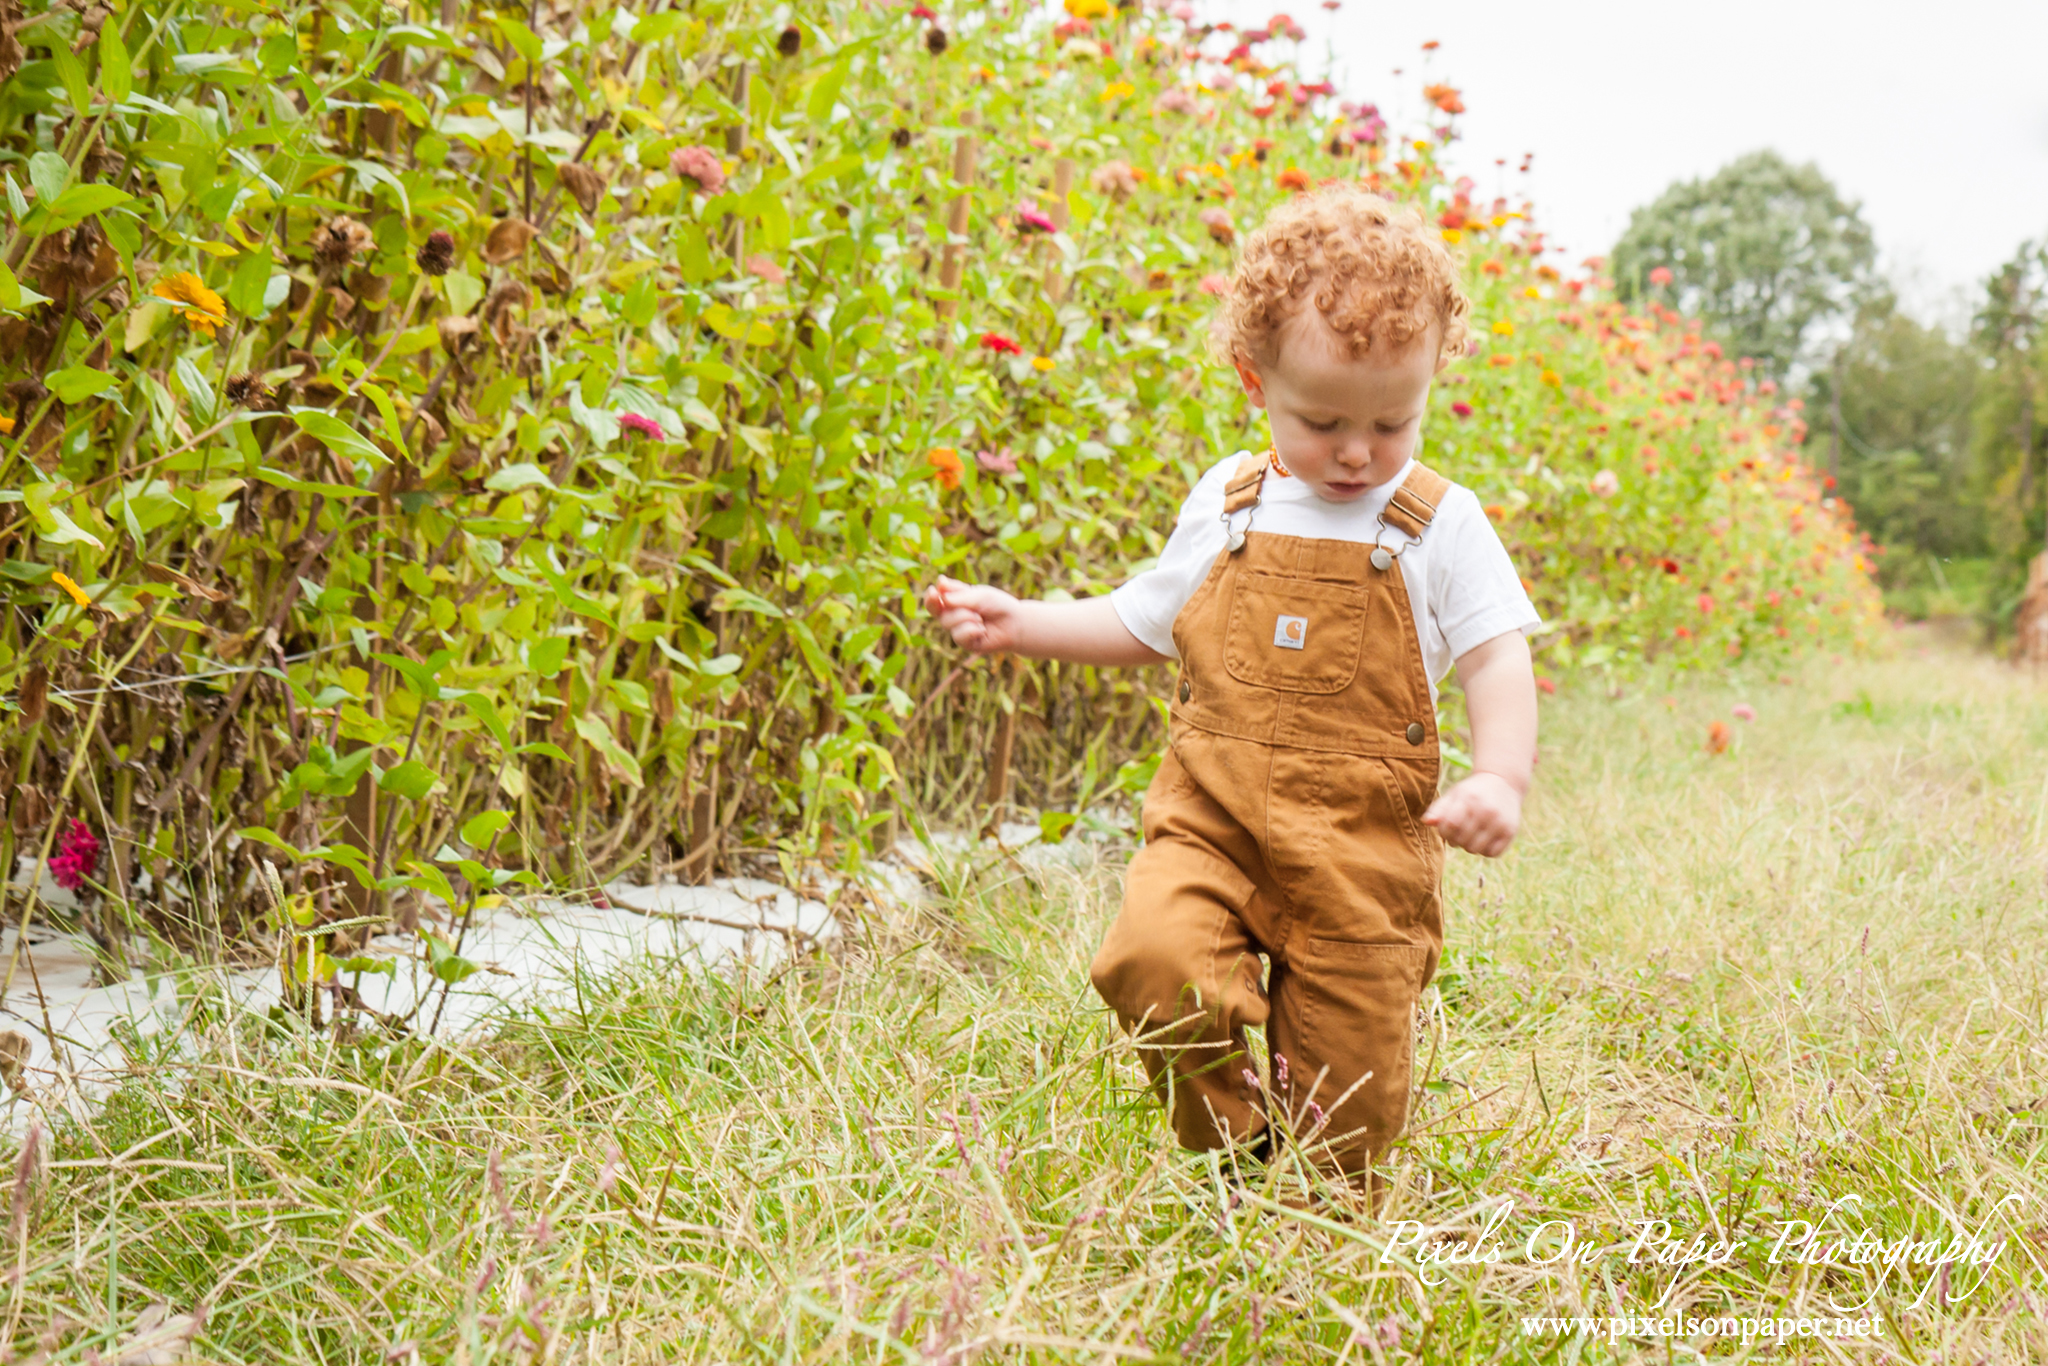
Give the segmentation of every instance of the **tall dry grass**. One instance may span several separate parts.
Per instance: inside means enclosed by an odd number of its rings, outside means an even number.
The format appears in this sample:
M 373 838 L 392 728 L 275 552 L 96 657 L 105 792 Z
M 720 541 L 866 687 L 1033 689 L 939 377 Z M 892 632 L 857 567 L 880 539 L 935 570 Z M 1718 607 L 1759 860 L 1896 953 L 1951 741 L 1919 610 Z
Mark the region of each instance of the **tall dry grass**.
M 779 976 L 684 977 L 659 968 L 584 985 L 573 1003 L 468 1043 L 336 1045 L 280 1023 L 222 1018 L 195 995 L 197 1063 L 149 1063 L 92 1124 L 59 1127 L 14 1185 L 8 1337 L 17 1350 L 142 1361 L 151 1342 L 217 1361 L 1188 1362 L 1700 1360 L 2003 1362 L 2048 1359 L 2043 1323 L 2044 874 L 2048 869 L 2048 687 L 1993 664 L 1911 645 L 1889 662 L 1821 664 L 1789 683 L 1721 676 L 1625 698 L 1567 694 L 1548 706 L 1540 786 L 1523 839 L 1505 863 L 1452 860 L 1450 948 L 1423 1025 L 1414 1136 L 1392 1154 L 1382 1220 L 1312 1194 L 1295 1160 L 1233 1173 L 1218 1158 L 1177 1153 L 1086 981 L 1086 963 L 1116 900 L 1122 851 L 1047 871 L 989 852 L 950 863 L 927 905 L 866 908 L 858 948 Z M 1639 1331 L 1596 1344 L 1523 1328 L 1530 1315 L 1827 1316 L 1882 1318 L 1873 1337 L 1771 1342 Z M 1833 1205 L 1836 1227 L 1933 1244 L 1967 1229 L 2005 1240 L 1980 1268 L 1811 1266 L 1770 1255 L 1788 1220 L 1819 1222 Z M 1629 1260 L 1642 1223 L 1737 1244 L 1718 1265 Z M 1707 725 L 1743 701 L 1757 709 L 1725 755 L 1706 752 Z M 1567 1225 L 1582 1260 L 1530 1263 L 1557 1251 Z M 1501 1260 L 1457 1265 L 1459 1236 Z

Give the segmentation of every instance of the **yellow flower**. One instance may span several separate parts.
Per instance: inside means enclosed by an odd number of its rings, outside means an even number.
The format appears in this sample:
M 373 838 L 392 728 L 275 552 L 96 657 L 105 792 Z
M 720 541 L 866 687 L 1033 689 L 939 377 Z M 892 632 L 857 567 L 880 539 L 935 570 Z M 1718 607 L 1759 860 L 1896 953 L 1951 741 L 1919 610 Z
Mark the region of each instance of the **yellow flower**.
M 151 295 L 174 304 L 175 310 L 191 325 L 209 337 L 214 335 L 218 326 L 226 321 L 226 307 L 222 298 L 207 287 L 196 274 L 189 272 L 174 272 L 157 279 L 152 286 Z
M 1541 299 L 1541 293 L 1537 286 L 1532 285 L 1525 287 L 1523 292 L 1525 297 L 1531 299 Z
M 69 595 L 79 608 L 84 609 L 91 607 L 91 599 L 75 581 L 61 571 L 53 573 L 52 578 L 53 583 Z
M 1454 246 L 1462 241 L 1462 232 L 1457 229 L 1443 229 L 1441 234 L 1444 241 Z
M 1034 369 L 1042 373 L 1051 371 L 1055 368 L 1056 362 L 1051 356 L 1034 356 L 1031 362 Z
M 1066 13 L 1075 18 L 1092 19 L 1107 17 L 1111 12 L 1110 0 L 1064 0 L 1064 8 Z
M 13 417 L 0 417 L 0 434 L 11 434 L 15 431 L 16 422 Z
M 1510 320 L 1501 319 L 1494 322 L 1490 327 L 1493 334 L 1503 336 L 1512 336 L 1515 330 L 1514 324 Z
M 1498 228 L 1504 227 L 1508 221 L 1508 216 L 1502 215 L 1496 215 L 1490 220 L 1493 227 Z
M 1131 83 L 1119 80 L 1111 83 L 1101 92 L 1100 101 L 1107 102 L 1122 98 L 1127 98 L 1135 94 L 1135 88 Z
M 1415 140 L 1412 145 L 1416 151 L 1426 153 L 1431 150 L 1431 144 L 1425 140 Z
M 1540 382 L 1546 385 L 1555 386 L 1561 384 L 1561 378 L 1555 370 L 1545 369 L 1540 374 Z

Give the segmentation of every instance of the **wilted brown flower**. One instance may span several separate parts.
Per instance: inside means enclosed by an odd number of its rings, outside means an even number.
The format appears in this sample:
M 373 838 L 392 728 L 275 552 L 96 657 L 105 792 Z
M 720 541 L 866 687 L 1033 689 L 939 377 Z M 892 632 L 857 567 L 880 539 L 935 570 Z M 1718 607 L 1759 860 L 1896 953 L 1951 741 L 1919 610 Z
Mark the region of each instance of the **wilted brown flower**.
M 451 269 L 454 262 L 455 245 L 452 235 L 444 229 L 432 232 L 416 253 L 416 263 L 421 271 L 429 276 L 442 277 Z
M 1137 190 L 1139 182 L 1135 169 L 1128 162 L 1118 160 L 1105 163 L 1094 170 L 1090 177 L 1090 185 L 1096 192 L 1108 195 L 1117 202 L 1122 202 Z
M 925 37 L 925 44 L 929 53 L 934 56 L 942 55 L 947 49 L 949 44 L 948 34 L 941 28 L 934 26 L 927 30 Z
M 262 410 L 267 404 L 271 395 L 259 372 L 250 371 L 234 374 L 228 378 L 223 387 L 224 396 L 235 407 L 253 410 Z
M 557 174 L 562 184 L 575 198 L 586 214 L 595 214 L 607 186 L 605 178 L 599 173 L 583 163 L 571 161 L 557 167 Z
M 507 217 L 497 221 L 487 235 L 482 248 L 482 255 L 487 262 L 494 265 L 506 264 L 524 253 L 535 232 L 533 226 L 521 218 Z
M 1234 241 L 1235 231 L 1233 219 L 1228 211 L 1220 207 L 1212 207 L 1202 211 L 1196 216 L 1208 231 L 1213 240 L 1226 245 Z
M 349 216 L 341 214 L 316 230 L 310 245 L 316 262 L 324 271 L 337 272 L 353 263 L 357 255 L 374 245 L 373 235 L 365 225 Z
M 908 147 L 912 139 L 910 131 L 904 127 L 898 127 L 891 132 L 889 140 L 894 149 L 900 150 Z
M 802 34 L 800 29 L 794 25 L 789 25 L 779 32 L 776 44 L 777 52 L 784 57 L 794 57 L 800 52 L 802 41 Z
M 465 344 L 479 332 L 479 323 L 475 318 L 467 316 L 445 316 L 438 320 L 437 328 L 442 348 L 451 354 L 458 354 Z

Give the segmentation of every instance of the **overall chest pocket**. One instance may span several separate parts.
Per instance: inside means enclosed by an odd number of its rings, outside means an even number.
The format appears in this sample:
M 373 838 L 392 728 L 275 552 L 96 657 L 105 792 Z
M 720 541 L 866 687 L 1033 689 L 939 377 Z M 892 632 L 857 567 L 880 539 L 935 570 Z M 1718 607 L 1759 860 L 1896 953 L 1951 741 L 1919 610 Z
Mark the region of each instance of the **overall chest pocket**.
M 1363 588 L 1255 573 L 1235 575 L 1225 639 L 1225 665 L 1230 675 L 1243 684 L 1312 695 L 1336 693 L 1350 686 L 1359 666 L 1369 597 Z

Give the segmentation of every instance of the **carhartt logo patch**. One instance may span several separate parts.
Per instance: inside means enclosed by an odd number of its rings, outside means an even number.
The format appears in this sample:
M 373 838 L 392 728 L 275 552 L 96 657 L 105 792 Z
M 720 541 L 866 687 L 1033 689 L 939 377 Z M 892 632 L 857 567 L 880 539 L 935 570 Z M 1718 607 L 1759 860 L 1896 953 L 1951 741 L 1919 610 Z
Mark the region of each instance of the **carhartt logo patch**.
M 1279 647 L 1299 650 L 1304 648 L 1307 623 L 1306 618 L 1301 616 L 1279 615 L 1276 621 L 1274 644 Z

